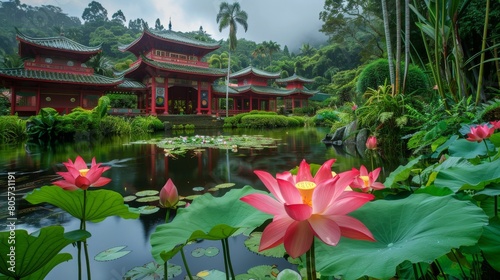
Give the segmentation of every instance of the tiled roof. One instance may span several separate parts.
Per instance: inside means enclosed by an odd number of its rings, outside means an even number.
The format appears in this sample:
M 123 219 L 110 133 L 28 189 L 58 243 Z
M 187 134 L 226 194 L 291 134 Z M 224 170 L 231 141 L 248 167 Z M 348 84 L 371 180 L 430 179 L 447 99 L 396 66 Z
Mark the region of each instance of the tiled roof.
M 132 80 L 128 79 L 124 79 L 117 87 L 119 88 L 134 89 L 146 89 L 146 86 L 142 83 Z
M 219 77 L 224 77 L 227 73 L 227 69 L 212 68 L 206 67 L 199 67 L 195 66 L 178 64 L 163 62 L 152 60 L 144 56 L 141 56 L 141 62 L 134 65 L 130 68 L 119 74 L 124 75 L 131 72 L 140 67 L 141 64 L 146 64 L 158 69 L 176 72 L 191 74 L 205 75 Z
M 83 53 L 98 53 L 101 49 L 101 45 L 93 47 L 86 46 L 76 42 L 66 37 L 62 36 L 41 38 L 36 38 L 30 37 L 18 31 L 17 32 L 17 38 L 21 41 L 35 45 L 47 48 L 74 52 Z
M 273 73 L 265 71 L 250 66 L 246 68 L 245 68 L 230 75 L 230 78 L 235 78 L 240 77 L 251 74 L 262 77 L 267 78 L 274 79 L 279 78 L 280 74 L 279 72 Z
M 212 88 L 213 92 L 220 93 L 226 93 L 226 85 L 212 85 Z M 236 94 L 239 92 L 237 91 L 231 87 L 228 87 L 228 94 Z
M 125 45 L 119 46 L 119 50 L 124 51 L 128 50 L 132 46 L 142 39 L 146 35 L 152 36 L 161 40 L 173 42 L 193 46 L 214 50 L 220 47 L 220 45 L 218 42 L 214 43 L 206 42 L 197 40 L 186 36 L 181 34 L 181 33 L 169 30 L 165 30 L 159 31 L 148 29 L 144 29 L 143 34 L 138 38 L 129 44 Z
M 293 90 L 288 90 L 280 88 L 269 87 L 263 86 L 248 85 L 246 86 L 237 87 L 236 89 L 239 93 L 252 92 L 258 94 L 276 95 L 281 96 L 285 96 L 289 95 L 293 93 Z
M 286 78 L 278 79 L 275 81 L 278 83 L 286 83 L 294 81 L 299 81 L 305 83 L 310 83 L 314 82 L 314 79 L 309 79 L 299 76 L 294 73 L 292 76 Z
M 27 70 L 23 68 L 12 68 L 10 69 L 0 69 L 0 77 L 5 77 L 15 79 L 26 79 L 40 81 L 44 81 L 66 83 L 86 84 L 91 85 L 110 85 L 110 86 L 119 84 L 123 79 L 117 79 L 111 78 L 96 74 L 92 75 L 81 75 L 69 73 L 52 72 L 36 70 Z

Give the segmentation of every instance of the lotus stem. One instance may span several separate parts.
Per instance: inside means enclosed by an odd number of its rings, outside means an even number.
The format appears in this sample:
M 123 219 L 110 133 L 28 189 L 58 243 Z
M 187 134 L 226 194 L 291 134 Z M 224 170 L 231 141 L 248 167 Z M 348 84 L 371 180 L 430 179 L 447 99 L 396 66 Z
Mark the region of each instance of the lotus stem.
M 226 273 L 225 272 L 226 278 L 226 280 L 229 280 L 228 266 L 228 262 L 226 254 L 226 246 L 224 240 L 226 239 L 221 239 L 222 246 L 223 250 L 224 264 L 225 269 Z
M 181 254 L 183 262 L 184 265 L 189 278 L 191 280 L 193 279 L 192 275 L 189 268 L 188 264 L 186 260 L 185 254 L 183 248 L 183 246 L 180 251 L 181 251 Z
M 227 237 L 223 239 L 221 239 L 224 255 L 224 259 L 226 271 L 226 279 L 229 279 L 229 274 L 233 280 L 234 278 L 235 280 L 235 275 L 233 269 L 230 257 L 229 246 Z
M 315 260 L 314 241 L 311 247 L 306 253 L 306 263 L 307 279 L 310 280 L 317 280 L 316 275 Z
M 87 270 L 87 279 L 90 280 L 91 278 L 90 264 L 88 250 L 87 245 L 87 241 L 88 240 L 84 239 L 83 244 Z M 83 210 L 81 223 L 82 225 L 81 226 L 83 230 L 86 230 L 86 214 L 87 194 L 87 190 L 84 190 L 83 197 Z
M 164 280 L 167 280 L 168 278 L 168 261 L 169 260 L 165 261 L 164 266 Z M 170 208 L 167 208 L 166 211 L 165 223 L 168 223 L 169 222 L 170 212 Z

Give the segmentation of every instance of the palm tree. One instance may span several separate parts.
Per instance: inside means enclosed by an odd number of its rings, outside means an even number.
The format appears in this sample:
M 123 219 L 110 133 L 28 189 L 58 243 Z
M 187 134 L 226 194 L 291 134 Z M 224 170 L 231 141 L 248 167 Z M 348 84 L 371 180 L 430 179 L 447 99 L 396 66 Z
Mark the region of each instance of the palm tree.
M 269 41 L 270 42 L 265 41 L 264 40 L 263 45 L 266 51 L 269 56 L 270 62 L 270 66 L 272 62 L 272 55 L 275 51 L 276 52 L 280 51 L 280 46 L 277 42 Z
M 219 23 L 219 30 L 221 33 L 223 29 L 229 27 L 229 47 L 228 68 L 226 88 L 226 117 L 228 117 L 228 91 L 230 68 L 231 51 L 235 51 L 237 44 L 237 40 L 236 36 L 237 30 L 237 24 L 239 24 L 243 27 L 246 33 L 248 26 L 247 22 L 248 16 L 246 12 L 241 10 L 240 4 L 236 2 L 232 4 L 228 4 L 227 2 L 222 2 L 220 5 L 219 13 L 217 14 L 216 19 L 217 23 Z

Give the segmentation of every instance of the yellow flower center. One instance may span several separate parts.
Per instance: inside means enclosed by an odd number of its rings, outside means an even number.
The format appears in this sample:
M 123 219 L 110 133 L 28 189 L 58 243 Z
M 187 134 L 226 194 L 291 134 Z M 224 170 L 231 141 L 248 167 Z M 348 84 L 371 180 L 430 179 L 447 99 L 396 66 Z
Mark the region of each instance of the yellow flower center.
M 79 170 L 80 176 L 85 177 L 89 170 L 90 169 L 81 169 Z
M 358 176 L 363 180 L 364 184 L 364 187 L 369 187 L 369 176 Z
M 312 200 L 313 192 L 316 186 L 317 185 L 313 182 L 309 181 L 303 181 L 296 183 L 296 187 L 299 191 L 301 195 L 303 202 L 303 203 L 307 204 L 312 207 Z

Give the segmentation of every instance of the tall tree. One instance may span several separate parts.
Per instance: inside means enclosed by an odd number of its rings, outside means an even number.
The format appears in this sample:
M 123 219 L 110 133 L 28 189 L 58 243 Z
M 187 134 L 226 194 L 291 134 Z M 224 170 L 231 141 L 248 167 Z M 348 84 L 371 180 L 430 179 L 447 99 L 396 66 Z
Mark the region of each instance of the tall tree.
M 86 7 L 82 15 L 82 19 L 86 22 L 108 21 L 107 15 L 107 11 L 100 3 L 96 1 L 93 1 L 89 3 L 87 9 Z
M 272 61 L 272 54 L 276 52 L 279 52 L 281 47 L 280 46 L 277 42 L 274 42 L 270 40 L 271 41 L 264 41 L 263 43 L 266 53 L 269 57 L 269 65 L 271 65 Z
M 126 22 L 126 18 L 122 11 L 120 10 L 119 10 L 113 14 L 112 17 L 112 21 L 118 22 L 122 24 L 123 26 Z
M 228 115 L 228 91 L 231 57 L 231 51 L 235 51 L 237 44 L 237 39 L 236 35 L 237 31 L 237 26 L 238 24 L 242 26 L 246 32 L 248 28 L 248 24 L 247 22 L 248 16 L 246 12 L 241 9 L 240 4 L 236 2 L 232 4 L 228 4 L 227 2 L 222 2 L 219 8 L 219 12 L 216 17 L 216 22 L 219 23 L 219 30 L 221 33 L 223 29 L 229 27 L 229 47 L 228 68 L 226 88 L 226 118 Z

